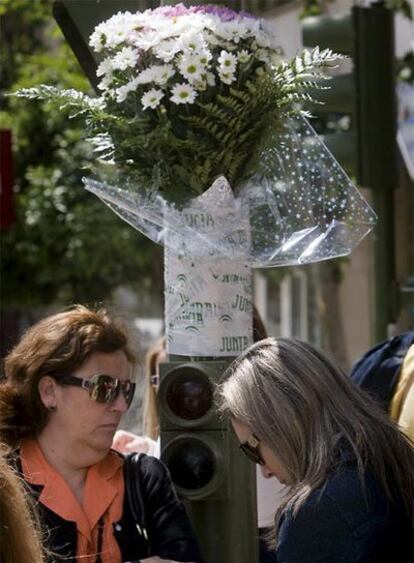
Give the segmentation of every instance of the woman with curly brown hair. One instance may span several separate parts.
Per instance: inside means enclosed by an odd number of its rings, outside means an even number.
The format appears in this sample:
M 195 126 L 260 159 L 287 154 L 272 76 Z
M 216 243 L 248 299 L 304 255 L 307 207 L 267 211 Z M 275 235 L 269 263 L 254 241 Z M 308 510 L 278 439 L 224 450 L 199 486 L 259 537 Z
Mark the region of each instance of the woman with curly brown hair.
M 75 306 L 69 310 L 47 317 L 29 329 L 5 360 L 5 379 L 0 385 L 0 439 L 16 452 L 16 465 L 28 484 L 37 503 L 50 550 L 56 557 L 77 559 L 90 563 L 118 563 L 137 560 L 160 561 L 154 557 L 182 562 L 199 562 L 200 557 L 189 520 L 172 486 L 167 470 L 160 461 L 143 454 L 126 459 L 110 449 L 115 432 L 122 416 L 131 404 L 135 388 L 134 377 L 135 358 L 130 348 L 126 331 L 103 310 L 95 312 L 82 306 Z

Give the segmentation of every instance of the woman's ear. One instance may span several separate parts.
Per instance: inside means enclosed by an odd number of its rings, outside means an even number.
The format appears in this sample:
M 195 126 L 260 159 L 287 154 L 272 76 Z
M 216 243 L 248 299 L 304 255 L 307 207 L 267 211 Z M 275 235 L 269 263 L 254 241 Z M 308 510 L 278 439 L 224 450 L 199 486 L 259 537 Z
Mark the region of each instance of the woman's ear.
M 56 410 L 57 404 L 56 389 L 57 385 L 55 380 L 50 376 L 44 376 L 39 380 L 38 387 L 39 393 L 41 401 L 48 410 L 52 411 Z

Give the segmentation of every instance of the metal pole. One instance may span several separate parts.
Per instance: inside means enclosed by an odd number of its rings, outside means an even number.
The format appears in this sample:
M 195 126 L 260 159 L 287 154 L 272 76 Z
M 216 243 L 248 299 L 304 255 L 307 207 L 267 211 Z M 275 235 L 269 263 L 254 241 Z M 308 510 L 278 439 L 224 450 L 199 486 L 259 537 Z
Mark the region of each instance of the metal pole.
M 374 232 L 375 258 L 375 337 L 377 341 L 387 338 L 388 327 L 395 319 L 395 273 L 394 244 L 394 187 L 397 183 L 396 146 L 396 114 L 393 12 L 385 7 L 382 2 L 366 7 L 353 7 L 353 15 L 356 35 L 355 70 L 357 89 L 357 106 L 359 161 L 358 180 L 361 185 L 372 188 L 373 194 L 373 206 L 379 217 L 379 222 Z

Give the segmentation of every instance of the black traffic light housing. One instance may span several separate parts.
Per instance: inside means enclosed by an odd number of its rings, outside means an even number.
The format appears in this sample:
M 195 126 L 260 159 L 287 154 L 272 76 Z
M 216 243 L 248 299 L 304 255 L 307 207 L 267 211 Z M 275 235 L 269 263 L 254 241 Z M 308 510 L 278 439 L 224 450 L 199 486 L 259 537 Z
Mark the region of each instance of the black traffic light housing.
M 229 362 L 217 361 L 183 363 L 171 362 L 161 364 L 160 369 L 159 406 L 162 458 L 169 468 L 173 480 L 180 496 L 189 500 L 211 499 L 224 499 L 229 497 L 229 488 L 228 484 L 230 475 L 228 422 L 219 418 L 214 408 L 214 388 L 226 368 Z

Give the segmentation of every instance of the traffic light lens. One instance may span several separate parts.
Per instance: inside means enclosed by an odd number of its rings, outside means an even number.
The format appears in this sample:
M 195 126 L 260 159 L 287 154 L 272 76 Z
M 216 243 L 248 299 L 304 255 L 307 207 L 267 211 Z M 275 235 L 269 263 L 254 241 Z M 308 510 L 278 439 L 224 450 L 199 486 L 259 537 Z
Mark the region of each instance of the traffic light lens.
M 208 378 L 202 372 L 190 369 L 177 374 L 169 383 L 166 395 L 166 401 L 169 408 L 174 415 L 186 420 L 196 420 L 207 414 L 212 407 L 213 399 L 213 393 L 211 384 Z
M 184 489 L 191 490 L 196 490 L 205 486 L 210 482 L 214 475 L 216 466 L 214 452 L 199 440 L 190 440 L 184 440 L 174 446 L 168 455 L 166 460 L 173 482 L 178 486 Z

